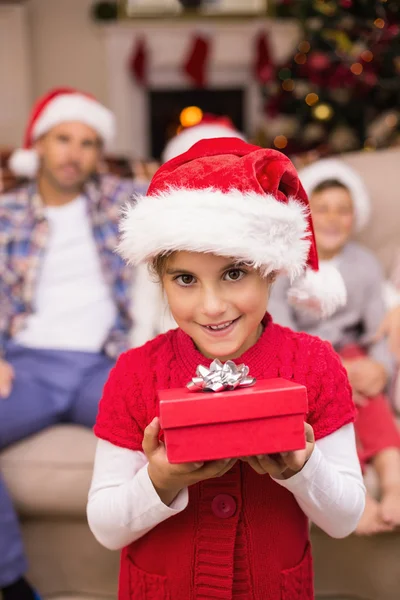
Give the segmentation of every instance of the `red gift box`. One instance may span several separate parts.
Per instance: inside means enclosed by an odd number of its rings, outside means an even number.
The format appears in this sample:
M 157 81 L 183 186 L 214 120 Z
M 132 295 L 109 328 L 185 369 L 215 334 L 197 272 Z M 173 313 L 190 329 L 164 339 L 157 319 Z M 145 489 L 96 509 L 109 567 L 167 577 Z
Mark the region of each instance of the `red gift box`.
M 239 388 L 233 391 L 211 392 L 192 392 L 185 388 L 165 390 L 159 391 L 160 409 L 160 423 L 164 433 L 167 456 L 170 463 L 194 462 L 290 451 L 305 448 L 304 422 L 307 409 L 307 392 L 306 387 L 281 378 L 257 381 L 254 386 Z

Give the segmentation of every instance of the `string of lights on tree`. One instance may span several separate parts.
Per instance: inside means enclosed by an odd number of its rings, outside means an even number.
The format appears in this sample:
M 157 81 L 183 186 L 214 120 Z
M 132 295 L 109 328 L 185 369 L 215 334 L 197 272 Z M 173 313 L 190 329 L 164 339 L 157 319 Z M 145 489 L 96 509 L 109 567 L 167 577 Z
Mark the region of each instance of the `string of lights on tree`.
M 312 150 L 322 155 L 362 148 L 366 150 L 400 144 L 400 0 L 277 0 L 277 17 L 288 17 L 300 20 L 303 28 L 303 37 L 290 60 L 267 71 L 263 87 L 267 120 L 264 132 L 266 144 L 274 146 L 288 154 L 299 154 Z

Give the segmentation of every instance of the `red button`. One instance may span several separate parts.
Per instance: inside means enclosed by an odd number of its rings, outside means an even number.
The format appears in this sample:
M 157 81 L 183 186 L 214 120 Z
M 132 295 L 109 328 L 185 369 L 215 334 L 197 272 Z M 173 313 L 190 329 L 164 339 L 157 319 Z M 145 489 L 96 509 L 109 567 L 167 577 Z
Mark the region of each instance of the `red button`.
M 232 496 L 224 494 L 220 494 L 215 497 L 212 502 L 212 510 L 215 516 L 222 518 L 229 518 L 235 514 L 237 505 L 235 500 Z

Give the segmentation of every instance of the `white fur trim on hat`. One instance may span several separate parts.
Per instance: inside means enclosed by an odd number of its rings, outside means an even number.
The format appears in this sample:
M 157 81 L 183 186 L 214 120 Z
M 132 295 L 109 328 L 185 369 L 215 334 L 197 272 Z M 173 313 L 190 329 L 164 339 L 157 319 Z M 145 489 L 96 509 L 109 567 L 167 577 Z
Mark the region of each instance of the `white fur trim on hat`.
M 157 195 L 140 197 L 135 204 L 127 206 L 120 226 L 122 237 L 117 251 L 130 263 L 136 265 L 150 260 L 155 256 L 179 250 L 197 252 L 207 252 L 234 258 L 247 262 L 256 268 L 261 268 L 264 275 L 276 270 L 285 270 L 292 279 L 302 273 L 306 265 L 311 241 L 308 226 L 308 209 L 296 199 L 290 198 L 287 204 L 276 200 L 272 195 L 264 195 L 251 192 L 246 193 L 233 189 L 226 193 L 214 188 L 195 190 L 171 188 Z
M 355 171 L 342 161 L 335 159 L 325 159 L 316 162 L 306 167 L 299 172 L 299 177 L 303 186 L 309 197 L 317 186 L 328 180 L 336 180 L 343 184 L 350 192 L 354 206 L 355 218 L 355 230 L 360 231 L 367 224 L 370 214 L 370 197 L 367 189 L 361 178 Z
M 162 154 L 162 161 L 166 162 L 190 149 L 194 144 L 203 139 L 221 138 L 221 137 L 245 139 L 239 132 L 226 126 L 215 124 L 200 124 L 182 131 L 168 142 Z
M 11 155 L 8 162 L 8 167 L 16 176 L 31 179 L 35 177 L 39 163 L 39 158 L 35 149 L 16 149 Z
M 77 121 L 93 128 L 106 143 L 112 139 L 115 133 L 115 118 L 112 112 L 95 100 L 79 93 L 74 94 L 62 94 L 50 101 L 38 118 L 33 128 L 32 133 L 33 140 L 37 139 L 48 131 L 53 127 L 61 123 L 68 122 Z
M 288 297 L 290 304 L 302 311 L 318 318 L 325 318 L 330 316 L 335 313 L 338 308 L 345 305 L 347 298 L 347 294 L 344 281 L 339 271 L 335 266 L 321 262 L 318 271 L 307 269 L 304 275 L 296 279 L 289 290 Z

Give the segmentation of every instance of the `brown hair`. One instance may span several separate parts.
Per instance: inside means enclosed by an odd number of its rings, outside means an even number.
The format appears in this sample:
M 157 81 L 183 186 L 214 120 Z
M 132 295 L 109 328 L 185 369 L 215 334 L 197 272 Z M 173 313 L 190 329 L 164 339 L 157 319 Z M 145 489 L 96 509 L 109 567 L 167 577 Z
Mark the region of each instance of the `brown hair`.
M 149 264 L 149 268 L 150 274 L 156 278 L 159 283 L 162 283 L 163 276 L 164 276 L 166 271 L 168 259 L 172 256 L 173 252 L 168 252 L 170 253 L 160 254 L 153 258 L 153 259 Z
M 335 179 L 327 179 L 319 184 L 312 190 L 311 194 L 317 193 L 333 188 L 341 188 L 346 190 L 349 191 L 347 186 L 340 181 Z

